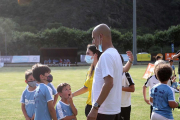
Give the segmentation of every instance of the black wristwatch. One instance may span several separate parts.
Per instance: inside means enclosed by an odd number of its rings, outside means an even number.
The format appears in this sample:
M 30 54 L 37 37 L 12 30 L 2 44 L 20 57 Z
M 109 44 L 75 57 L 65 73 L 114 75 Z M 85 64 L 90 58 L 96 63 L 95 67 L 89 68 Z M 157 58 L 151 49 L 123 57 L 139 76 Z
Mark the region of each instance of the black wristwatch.
M 93 106 L 94 108 L 98 110 L 98 108 L 101 106 L 96 102 Z

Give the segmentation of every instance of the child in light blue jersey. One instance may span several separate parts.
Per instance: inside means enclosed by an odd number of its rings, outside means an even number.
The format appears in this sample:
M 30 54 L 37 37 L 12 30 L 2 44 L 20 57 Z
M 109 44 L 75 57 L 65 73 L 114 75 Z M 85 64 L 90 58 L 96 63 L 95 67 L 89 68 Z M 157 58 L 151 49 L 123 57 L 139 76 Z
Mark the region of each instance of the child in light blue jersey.
M 49 67 L 45 65 L 39 64 L 35 64 L 32 68 L 33 76 L 39 84 L 36 89 L 34 97 L 35 101 L 35 120 L 57 120 L 56 116 L 56 112 L 53 105 L 53 101 L 52 90 L 49 86 L 47 86 L 48 83 L 47 78 L 49 75 L 51 71 Z
M 160 64 L 155 67 L 155 74 L 160 82 L 160 83 L 155 85 L 151 90 L 150 99 L 151 103 L 153 103 L 153 110 L 151 118 L 151 120 L 173 120 L 172 109 L 172 108 L 176 108 L 176 107 L 180 106 L 180 104 L 176 102 L 175 103 L 175 98 L 173 88 L 172 88 L 166 84 L 170 78 L 172 74 L 172 68 L 167 64 Z
M 36 81 L 35 81 L 33 76 L 32 74 L 32 70 L 28 70 L 26 71 L 25 72 L 25 81 L 28 85 L 28 87 L 25 87 L 27 88 L 23 91 L 22 96 L 20 102 L 22 103 L 21 106 L 22 111 L 26 120 L 34 120 L 35 106 L 34 96 L 36 87 Z
M 58 93 L 61 98 L 61 100 L 57 103 L 56 108 L 57 119 L 60 120 L 76 120 L 77 110 L 75 107 L 73 103 L 71 89 L 70 85 L 66 83 L 61 83 L 57 88 Z
M 52 83 L 53 77 L 50 73 L 49 76 L 47 78 L 48 83 L 47 86 L 48 86 L 52 89 L 52 93 L 54 96 L 53 104 L 55 108 L 55 106 L 58 98 L 58 94 L 57 91 L 53 85 Z

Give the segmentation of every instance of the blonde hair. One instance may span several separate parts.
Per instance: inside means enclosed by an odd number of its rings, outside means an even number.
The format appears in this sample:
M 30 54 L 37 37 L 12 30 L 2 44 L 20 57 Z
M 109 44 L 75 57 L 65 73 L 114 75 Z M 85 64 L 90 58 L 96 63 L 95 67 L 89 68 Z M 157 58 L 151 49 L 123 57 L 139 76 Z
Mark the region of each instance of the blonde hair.
M 163 60 L 157 60 L 154 65 L 155 65 L 154 68 L 154 74 L 155 72 L 156 67 L 160 64 L 165 64 L 167 63 Z
M 167 63 L 163 60 L 157 60 L 154 65 L 155 65 L 155 67 L 159 64 L 165 64 Z

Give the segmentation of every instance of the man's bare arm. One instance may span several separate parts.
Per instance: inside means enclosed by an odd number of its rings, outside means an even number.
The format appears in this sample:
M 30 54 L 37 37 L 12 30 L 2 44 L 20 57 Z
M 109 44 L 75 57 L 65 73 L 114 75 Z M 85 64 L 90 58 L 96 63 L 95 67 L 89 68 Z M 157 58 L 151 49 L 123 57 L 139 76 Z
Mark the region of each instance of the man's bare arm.
M 96 102 L 100 105 L 104 102 L 108 95 L 113 86 L 113 79 L 109 74 L 108 76 L 104 78 L 105 83 L 104 83 L 100 94 L 99 97 Z

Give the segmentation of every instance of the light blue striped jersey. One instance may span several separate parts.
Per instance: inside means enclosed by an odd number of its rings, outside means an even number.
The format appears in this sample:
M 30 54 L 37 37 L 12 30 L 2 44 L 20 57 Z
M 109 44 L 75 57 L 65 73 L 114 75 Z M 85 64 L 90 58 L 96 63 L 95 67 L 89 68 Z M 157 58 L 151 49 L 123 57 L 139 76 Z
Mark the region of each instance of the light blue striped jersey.
M 61 101 L 59 101 L 56 106 L 56 111 L 57 119 L 60 120 L 66 117 L 67 116 L 72 116 L 73 114 L 72 110 L 69 104 L 67 104 Z
M 57 91 L 55 87 L 54 87 L 52 83 L 48 83 L 47 86 L 49 86 L 52 90 L 52 94 L 55 95 L 57 94 Z
M 172 108 L 170 107 L 168 102 L 171 101 L 175 101 L 175 98 L 173 88 L 172 88 L 166 84 L 158 83 L 160 84 L 155 85 L 151 90 L 151 92 L 150 97 L 153 98 L 153 110 L 154 112 L 159 114 L 169 119 L 173 119 L 172 110 Z
M 29 91 L 27 87 L 23 92 L 21 98 L 20 102 L 24 104 L 25 104 L 26 114 L 27 112 L 28 117 L 32 118 L 34 114 L 35 110 L 35 103 L 34 98 L 35 90 L 33 91 Z
M 48 106 L 48 102 L 53 100 L 52 91 L 52 89 L 50 87 L 43 83 L 40 83 L 36 89 L 35 96 L 34 94 L 35 102 L 35 120 L 50 120 L 52 119 L 49 112 Z

